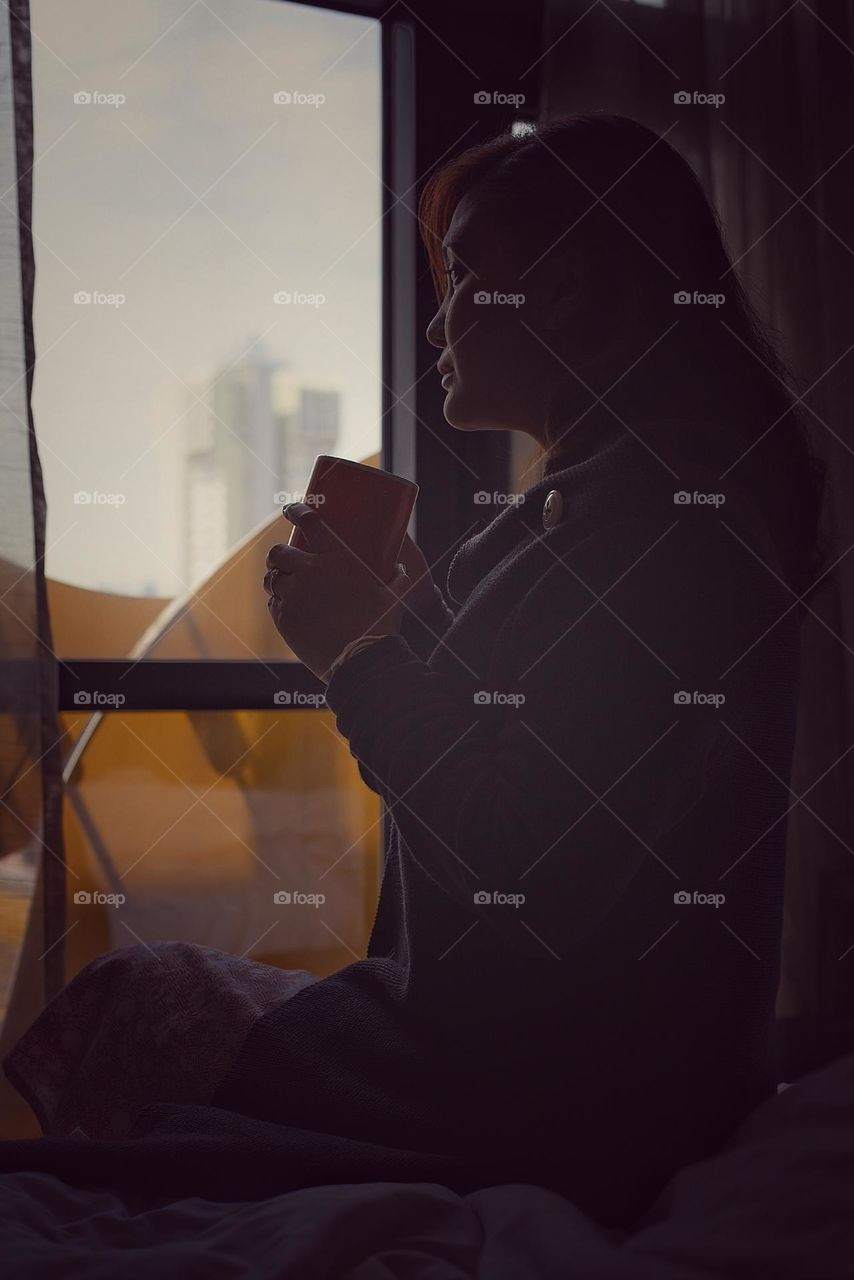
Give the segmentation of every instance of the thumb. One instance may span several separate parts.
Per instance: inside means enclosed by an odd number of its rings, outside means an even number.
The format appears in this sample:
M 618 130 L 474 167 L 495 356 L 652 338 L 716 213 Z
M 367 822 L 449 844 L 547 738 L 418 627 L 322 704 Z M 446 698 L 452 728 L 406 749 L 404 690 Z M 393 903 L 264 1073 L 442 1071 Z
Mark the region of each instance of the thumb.
M 395 567 L 395 572 L 385 585 L 399 598 L 408 591 L 411 585 L 411 581 L 408 576 L 406 568 L 402 562 L 398 562 Z
M 348 550 L 342 539 L 338 538 L 321 517 L 317 507 L 303 502 L 293 502 L 283 506 L 283 516 L 300 529 L 307 542 L 309 550 L 316 553 L 325 551 Z

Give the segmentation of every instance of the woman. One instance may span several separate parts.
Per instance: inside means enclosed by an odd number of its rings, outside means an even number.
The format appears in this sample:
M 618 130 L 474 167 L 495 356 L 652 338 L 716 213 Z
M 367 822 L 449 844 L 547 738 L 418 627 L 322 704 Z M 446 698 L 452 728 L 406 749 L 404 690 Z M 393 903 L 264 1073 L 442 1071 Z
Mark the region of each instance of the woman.
M 275 625 L 300 659 L 327 684 L 326 698 L 366 780 L 392 811 L 391 839 L 369 956 L 320 981 L 303 974 L 271 979 L 256 1021 L 196 1098 L 222 1110 L 384 1154 L 380 1175 L 478 1186 L 504 1181 L 549 1184 L 605 1223 L 629 1223 L 679 1167 L 714 1152 L 739 1121 L 776 1087 L 770 1044 L 779 961 L 786 810 L 798 688 L 800 600 L 817 580 L 816 532 L 821 485 L 782 373 L 734 277 L 714 215 L 689 167 L 666 142 L 631 120 L 600 114 L 566 120 L 521 137 L 505 135 L 461 155 L 429 179 L 420 204 L 421 229 L 441 304 L 426 334 L 439 351 L 447 422 L 456 429 L 525 431 L 543 448 L 543 473 L 455 552 L 443 594 L 411 540 L 403 554 L 408 575 L 382 585 L 326 529 L 319 511 L 294 503 L 287 514 L 305 531 L 310 550 L 272 547 L 264 584 Z

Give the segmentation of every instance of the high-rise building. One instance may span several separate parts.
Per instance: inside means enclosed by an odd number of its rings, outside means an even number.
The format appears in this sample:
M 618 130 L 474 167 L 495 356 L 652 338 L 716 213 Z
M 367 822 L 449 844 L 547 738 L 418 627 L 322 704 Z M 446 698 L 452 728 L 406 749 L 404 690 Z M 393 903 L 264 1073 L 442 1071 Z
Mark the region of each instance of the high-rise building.
M 303 493 L 316 454 L 334 452 L 340 429 L 340 393 L 333 389 L 301 386 L 291 369 L 269 358 L 257 341 L 245 357 L 211 378 L 206 386 L 196 386 L 197 399 L 186 415 L 184 431 L 184 581 L 194 585 L 222 561 L 230 548 L 276 509 L 278 494 L 285 493 L 290 501 Z

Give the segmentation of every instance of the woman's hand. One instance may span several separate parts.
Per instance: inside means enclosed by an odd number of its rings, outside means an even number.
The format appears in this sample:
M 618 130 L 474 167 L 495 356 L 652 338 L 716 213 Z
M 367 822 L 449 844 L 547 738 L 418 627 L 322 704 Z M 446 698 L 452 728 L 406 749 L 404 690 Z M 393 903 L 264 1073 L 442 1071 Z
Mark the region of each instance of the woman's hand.
M 320 679 L 342 649 L 351 641 L 365 634 L 390 635 L 399 633 L 402 611 L 397 589 L 403 576 L 399 571 L 388 584 L 383 584 L 324 522 L 316 508 L 303 503 L 292 503 L 283 509 L 289 521 L 299 526 L 311 550 L 307 551 L 279 543 L 271 548 L 266 560 L 268 571 L 262 583 L 269 596 L 268 607 L 277 629 L 295 654 Z

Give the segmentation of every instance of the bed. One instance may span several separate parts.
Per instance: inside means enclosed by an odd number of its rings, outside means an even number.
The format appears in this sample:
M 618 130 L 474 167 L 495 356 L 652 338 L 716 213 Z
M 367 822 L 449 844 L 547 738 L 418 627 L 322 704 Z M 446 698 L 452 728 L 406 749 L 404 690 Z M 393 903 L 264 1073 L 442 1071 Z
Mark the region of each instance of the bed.
M 435 1183 L 376 1181 L 313 1186 L 243 1201 L 86 1188 L 36 1168 L 17 1168 L 23 1144 L 0 1144 L 0 1244 L 7 1274 L 21 1280 L 52 1275 L 89 1280 L 117 1277 L 299 1277 L 374 1280 L 411 1277 L 421 1280 L 521 1280 L 525 1277 L 595 1280 L 847 1280 L 854 1275 L 854 1052 L 804 1075 L 755 1110 L 715 1157 L 680 1170 L 630 1232 L 603 1229 L 556 1193 L 531 1185 L 499 1185 L 462 1195 Z

